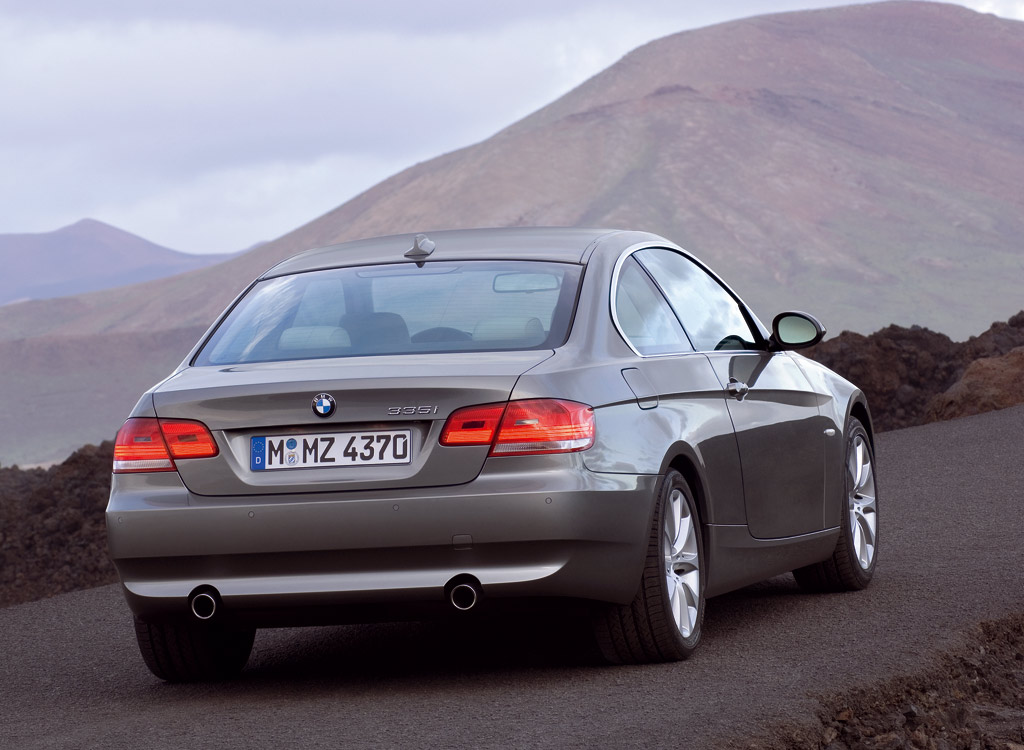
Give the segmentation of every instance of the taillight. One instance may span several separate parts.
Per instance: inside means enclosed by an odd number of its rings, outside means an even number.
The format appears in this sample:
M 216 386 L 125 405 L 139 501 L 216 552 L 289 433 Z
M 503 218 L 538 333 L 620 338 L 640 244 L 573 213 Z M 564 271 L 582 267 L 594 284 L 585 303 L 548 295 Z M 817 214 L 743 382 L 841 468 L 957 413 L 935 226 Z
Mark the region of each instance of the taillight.
M 441 445 L 454 446 L 488 445 L 492 443 L 507 404 L 502 403 L 470 407 L 461 409 L 453 413 L 447 420 L 440 439 Z
M 173 459 L 202 458 L 215 457 L 218 453 L 218 448 L 212 435 L 206 426 L 200 422 L 179 420 L 171 420 L 159 419 L 160 427 Z
M 182 420 L 169 420 L 153 418 L 129 418 L 117 434 L 114 451 L 113 472 L 118 473 L 171 471 L 176 470 L 174 459 L 200 458 L 217 456 L 218 449 L 212 435 L 206 426 L 198 422 Z
M 587 405 L 571 401 L 538 399 L 510 402 L 503 417 L 491 455 L 516 455 L 582 451 L 593 446 L 595 432 L 593 409 Z
M 124 424 L 117 434 L 114 451 L 113 472 L 118 473 L 148 471 L 169 471 L 175 468 L 160 430 L 159 421 L 154 418 L 130 418 Z
M 548 399 L 534 399 L 465 408 L 453 413 L 447 422 L 441 436 L 441 445 L 491 445 L 490 456 L 542 454 L 583 451 L 593 446 L 595 433 L 593 409 L 587 405 L 571 401 Z

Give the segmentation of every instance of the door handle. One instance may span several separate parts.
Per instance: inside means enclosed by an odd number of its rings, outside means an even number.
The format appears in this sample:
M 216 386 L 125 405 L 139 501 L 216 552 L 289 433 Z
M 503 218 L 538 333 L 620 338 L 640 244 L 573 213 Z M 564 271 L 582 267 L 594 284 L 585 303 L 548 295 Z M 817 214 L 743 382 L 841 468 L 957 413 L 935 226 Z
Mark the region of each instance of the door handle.
M 738 400 L 742 400 L 745 395 L 749 392 L 749 387 L 746 383 L 739 381 L 734 377 L 730 377 L 726 390 L 730 395 Z

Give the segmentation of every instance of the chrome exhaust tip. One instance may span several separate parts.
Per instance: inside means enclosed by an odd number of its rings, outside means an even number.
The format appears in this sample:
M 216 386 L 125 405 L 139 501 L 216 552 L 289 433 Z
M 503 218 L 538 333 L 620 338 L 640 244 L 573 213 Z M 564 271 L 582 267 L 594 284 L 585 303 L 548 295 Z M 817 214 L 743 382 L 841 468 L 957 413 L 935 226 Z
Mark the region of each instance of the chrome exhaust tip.
M 476 605 L 479 599 L 479 595 L 476 586 L 468 583 L 459 583 L 451 588 L 449 595 L 449 601 L 455 609 L 462 611 L 469 611 Z
M 190 604 L 191 611 L 198 620 L 210 620 L 214 615 L 217 608 L 217 599 L 211 592 L 201 592 L 192 597 Z

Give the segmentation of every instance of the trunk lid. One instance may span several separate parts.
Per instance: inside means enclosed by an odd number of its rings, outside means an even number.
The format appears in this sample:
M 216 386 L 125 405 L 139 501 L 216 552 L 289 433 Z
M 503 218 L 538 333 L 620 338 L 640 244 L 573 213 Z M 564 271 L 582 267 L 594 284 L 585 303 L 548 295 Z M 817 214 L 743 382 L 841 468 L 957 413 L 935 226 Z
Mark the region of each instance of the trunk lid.
M 443 447 L 437 442 L 448 415 L 465 406 L 507 401 L 520 375 L 554 354 L 551 350 L 430 354 L 245 364 L 225 367 L 189 367 L 161 384 L 152 394 L 157 417 L 203 421 L 213 433 L 221 452 L 214 458 L 176 461 L 178 471 L 189 490 L 197 495 L 216 496 L 310 493 L 439 486 L 465 483 L 477 477 L 489 450 L 486 446 Z M 334 398 L 333 414 L 319 417 L 313 401 L 323 394 Z M 297 468 L 283 468 L 287 452 L 295 453 Z M 320 412 L 329 402 L 322 398 Z

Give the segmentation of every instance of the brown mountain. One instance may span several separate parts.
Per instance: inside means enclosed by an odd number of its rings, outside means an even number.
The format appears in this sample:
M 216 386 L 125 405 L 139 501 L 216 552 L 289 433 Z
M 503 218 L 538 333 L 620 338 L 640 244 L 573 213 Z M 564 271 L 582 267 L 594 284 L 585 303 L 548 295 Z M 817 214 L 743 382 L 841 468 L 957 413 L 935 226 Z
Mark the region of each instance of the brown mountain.
M 812 310 L 831 328 L 868 332 L 890 323 L 918 323 L 961 339 L 1021 309 L 1024 220 L 1024 25 L 947 4 L 893 2 L 760 17 L 678 34 L 645 45 L 559 100 L 481 143 L 411 167 L 298 230 L 219 266 L 123 290 L 0 307 L 0 360 L 11 361 L 14 346 L 26 363 L 47 361 L 51 389 L 81 395 L 82 416 L 70 420 L 84 429 L 72 442 L 54 436 L 52 458 L 110 434 L 148 380 L 136 375 L 140 362 L 151 371 L 170 368 L 185 352 L 154 343 L 204 326 L 245 283 L 275 261 L 304 248 L 362 236 L 437 228 L 495 225 L 599 225 L 642 228 L 665 234 L 693 250 L 723 274 L 765 319 L 784 307 Z M 0 425 L 25 424 L 27 404 L 40 398 L 38 371 L 27 365 L 0 372 L 0 387 L 18 401 L 1 404 Z M 61 346 L 67 339 L 88 343 L 96 392 L 87 399 Z M 26 454 L 0 429 L 0 461 Z M 108 389 L 104 359 L 118 361 L 119 390 Z
M 0 279 L 0 305 L 28 299 L 46 299 L 117 287 L 166 277 L 218 263 L 228 258 L 229 254 L 199 255 L 178 252 L 155 244 L 128 232 L 92 219 L 86 219 L 49 233 L 16 234 L 0 234 L 0 266 L 5 270 Z

